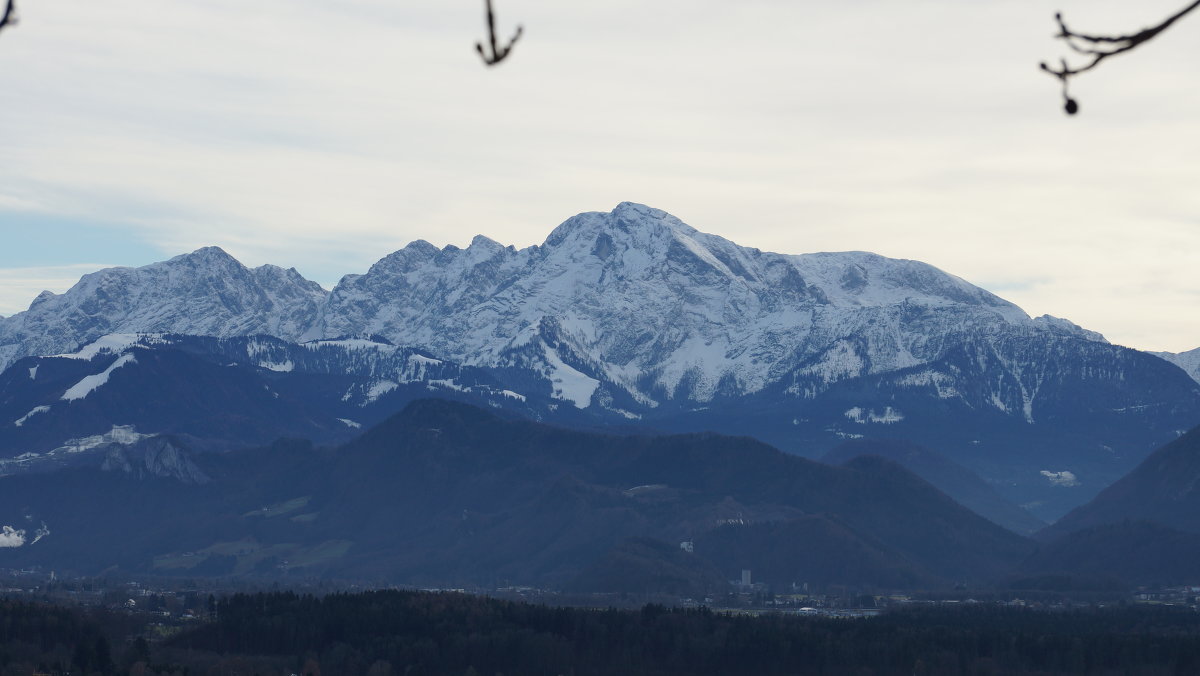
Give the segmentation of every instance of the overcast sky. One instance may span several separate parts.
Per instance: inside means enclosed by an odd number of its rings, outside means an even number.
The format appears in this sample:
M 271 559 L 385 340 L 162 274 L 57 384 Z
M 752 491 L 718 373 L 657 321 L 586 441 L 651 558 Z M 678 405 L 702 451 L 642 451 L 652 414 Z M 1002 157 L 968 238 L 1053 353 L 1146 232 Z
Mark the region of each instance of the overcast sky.
M 859 250 L 926 261 L 1008 298 L 1032 313 L 1061 315 L 1127 346 L 1177 352 L 1200 345 L 1200 16 L 1190 17 L 1145 47 L 1107 62 L 1072 85 L 1083 111 L 1074 119 L 1063 115 L 1057 82 L 1037 70 L 1037 63 L 1066 53 L 1052 37 L 1056 9 L 1081 30 L 1123 32 L 1157 22 L 1184 3 L 1177 1 L 845 0 L 495 0 L 502 33 L 523 22 L 526 33 L 507 62 L 487 70 L 471 47 L 484 33 L 481 0 L 19 0 L 21 24 L 0 33 L 0 315 L 20 311 L 44 288 L 63 292 L 84 272 L 111 265 L 141 265 L 207 245 L 218 244 L 247 264 L 291 265 L 327 287 L 414 239 L 465 246 L 476 233 L 519 247 L 540 243 L 554 226 L 577 212 L 607 210 L 627 199 L 665 209 L 698 228 L 749 246 L 786 253 Z

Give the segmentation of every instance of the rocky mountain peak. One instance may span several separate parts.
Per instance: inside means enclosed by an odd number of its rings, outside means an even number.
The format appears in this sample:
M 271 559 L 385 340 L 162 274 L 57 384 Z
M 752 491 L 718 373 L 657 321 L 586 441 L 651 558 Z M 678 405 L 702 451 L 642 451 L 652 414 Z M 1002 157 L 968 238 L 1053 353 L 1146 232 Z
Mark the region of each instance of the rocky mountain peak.
M 623 202 L 610 212 L 587 212 L 570 218 L 550 233 L 542 247 L 550 255 L 564 250 L 570 254 L 594 255 L 610 266 L 627 268 L 660 262 L 672 256 L 683 259 L 698 258 L 727 273 L 727 266 L 716 260 L 710 249 L 740 248 L 722 238 L 701 233 L 665 211 L 630 202 Z
M 477 234 L 472 240 L 467 250 L 476 250 L 485 251 L 494 254 L 506 248 L 504 245 L 481 234 Z
M 31 303 L 31 307 L 39 306 L 53 299 L 59 295 L 47 290 L 42 290 Z
M 371 266 L 367 274 L 371 275 L 404 273 L 431 261 L 441 253 L 441 249 L 427 241 L 419 239 L 411 242 L 404 247 L 386 256 Z M 357 279 L 363 275 L 347 275 L 348 279 Z
M 111 268 L 88 274 L 64 294 L 42 293 L 28 310 L 0 321 L 0 365 L 6 366 L 21 356 L 65 353 L 109 333 L 173 333 L 222 336 L 262 333 L 296 338 L 311 325 L 328 292 L 295 272 L 269 265 L 250 270 L 219 247 L 207 247 L 160 262 L 137 268 Z
M 239 261 L 218 246 L 206 246 L 192 252 L 173 257 L 166 262 L 170 264 L 191 264 L 196 265 L 203 264 L 244 267 Z

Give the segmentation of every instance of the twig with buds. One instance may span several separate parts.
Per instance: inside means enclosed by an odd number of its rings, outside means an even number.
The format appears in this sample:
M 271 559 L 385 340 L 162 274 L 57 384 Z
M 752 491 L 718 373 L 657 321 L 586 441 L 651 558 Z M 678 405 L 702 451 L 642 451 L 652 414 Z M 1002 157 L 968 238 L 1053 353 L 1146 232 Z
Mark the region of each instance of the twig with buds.
M 1059 33 L 1055 36 L 1065 42 L 1072 51 L 1091 58 L 1086 64 L 1076 67 L 1071 67 L 1065 58 L 1061 59 L 1061 66 L 1053 69 L 1045 61 L 1040 64 L 1041 69 L 1058 78 L 1062 84 L 1062 91 L 1065 103 L 1064 108 L 1069 115 L 1077 114 L 1079 108 L 1078 104 L 1068 93 L 1068 83 L 1070 78 L 1094 68 L 1106 58 L 1129 51 L 1156 37 L 1180 19 L 1199 7 L 1200 0 L 1195 0 L 1188 5 L 1162 22 L 1132 34 L 1111 36 L 1107 35 L 1094 35 L 1075 32 L 1068 28 L 1063 19 L 1061 13 L 1054 15 L 1059 27 Z

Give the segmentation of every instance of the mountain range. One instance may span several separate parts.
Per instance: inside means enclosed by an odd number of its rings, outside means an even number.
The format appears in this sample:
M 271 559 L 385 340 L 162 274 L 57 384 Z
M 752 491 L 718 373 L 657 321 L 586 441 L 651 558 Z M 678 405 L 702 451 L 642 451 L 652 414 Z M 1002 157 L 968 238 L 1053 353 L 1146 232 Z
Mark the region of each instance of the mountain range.
M 54 471 L 33 471 L 0 477 L 0 568 L 40 566 L 75 575 L 230 576 L 259 580 L 334 577 L 384 584 L 485 587 L 532 585 L 567 591 L 705 596 L 727 592 L 744 569 L 772 589 L 851 587 L 866 590 L 937 589 L 955 585 L 1108 593 L 1137 584 L 1193 584 L 1200 579 L 1200 540 L 1187 487 L 1200 482 L 1195 463 L 1200 427 L 1156 452 L 1134 473 L 1031 540 L 980 516 L 894 461 L 868 451 L 921 458 L 917 465 L 939 477 L 963 479 L 965 470 L 904 444 L 854 443 L 831 454 L 841 465 L 813 462 L 748 439 L 708 434 L 632 436 L 564 428 L 442 399 L 422 399 L 340 446 L 320 448 L 298 439 L 228 453 L 200 452 L 181 439 L 165 435 L 111 434 Z
M 661 210 L 626 202 L 608 213 L 583 213 L 557 226 L 542 245 L 517 250 L 479 235 L 466 249 L 417 241 L 326 291 L 294 271 L 271 266 L 249 269 L 213 246 L 142 268 L 115 268 L 88 275 L 64 294 L 42 293 L 26 311 L 0 321 L 0 453 L 26 462 L 8 466 L 46 466 L 45 456 L 128 426 L 138 434 L 180 434 L 199 449 L 261 444 L 283 434 L 337 444 L 421 396 L 437 394 L 558 424 L 650 432 L 712 431 L 758 438 L 791 453 L 817 458 L 848 439 L 890 436 L 933 448 L 1042 520 L 1054 520 L 1119 478 L 1158 447 L 1200 422 L 1200 384 L 1187 374 L 1184 356 L 1172 360 L 1109 344 L 1098 334 L 1052 316 L 1033 318 L 1011 303 L 927 264 L 858 252 L 787 255 L 758 251 L 697 231 Z
M 17 545 L 0 549 L 0 567 L 46 566 L 78 574 L 235 575 L 261 578 L 317 575 L 428 586 L 520 584 L 604 591 L 630 591 L 600 571 L 614 558 L 637 556 L 647 565 L 680 567 L 680 588 L 713 589 L 752 567 L 762 582 L 924 587 L 991 578 L 1017 565 L 1035 549 L 1033 543 L 969 511 L 902 467 L 879 457 L 860 457 L 842 466 L 825 465 L 781 452 L 754 440 L 713 435 L 623 436 L 555 427 L 444 400 L 420 400 L 350 442 L 328 450 L 295 440 L 232 453 L 197 453 L 178 440 L 159 437 L 107 449 L 103 465 L 0 478 L 0 522 Z M 683 541 L 694 543 L 691 553 L 680 550 Z

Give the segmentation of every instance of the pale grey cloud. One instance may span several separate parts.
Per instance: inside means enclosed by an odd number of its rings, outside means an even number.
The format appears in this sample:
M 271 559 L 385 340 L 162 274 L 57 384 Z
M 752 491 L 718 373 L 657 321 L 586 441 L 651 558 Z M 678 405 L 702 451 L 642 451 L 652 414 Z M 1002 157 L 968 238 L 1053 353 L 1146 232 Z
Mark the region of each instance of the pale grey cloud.
M 1199 278 L 1200 194 L 1194 190 L 1200 113 L 1200 19 L 1190 19 L 1134 54 L 1113 59 L 1073 85 L 1083 113 L 1072 120 L 1061 114 L 1056 82 L 1036 70 L 1036 62 L 1064 54 L 1051 37 L 1059 8 L 1081 29 L 1120 32 L 1152 22 L 1176 8 L 1177 1 L 1074 0 L 1062 2 L 822 0 L 814 2 L 679 0 L 565 3 L 560 0 L 497 0 L 501 30 L 523 22 L 527 33 L 508 62 L 484 69 L 470 45 L 483 35 L 481 3 L 467 0 L 206 1 L 61 0 L 22 6 L 22 23 L 0 40 L 0 83 L 7 100 L 0 112 L 0 208 L 126 223 L 156 248 L 175 253 L 217 243 L 249 263 L 293 265 L 327 285 L 415 238 L 462 245 L 478 232 L 517 246 L 539 243 L 555 224 L 577 212 L 634 200 L 667 209 L 697 227 L 760 248 L 786 252 L 859 249 L 927 261 L 970 280 L 995 282 L 1030 312 L 1061 315 L 1138 348 L 1182 350 L 1200 345 Z M 27 290 L 0 283 L 6 299 Z

